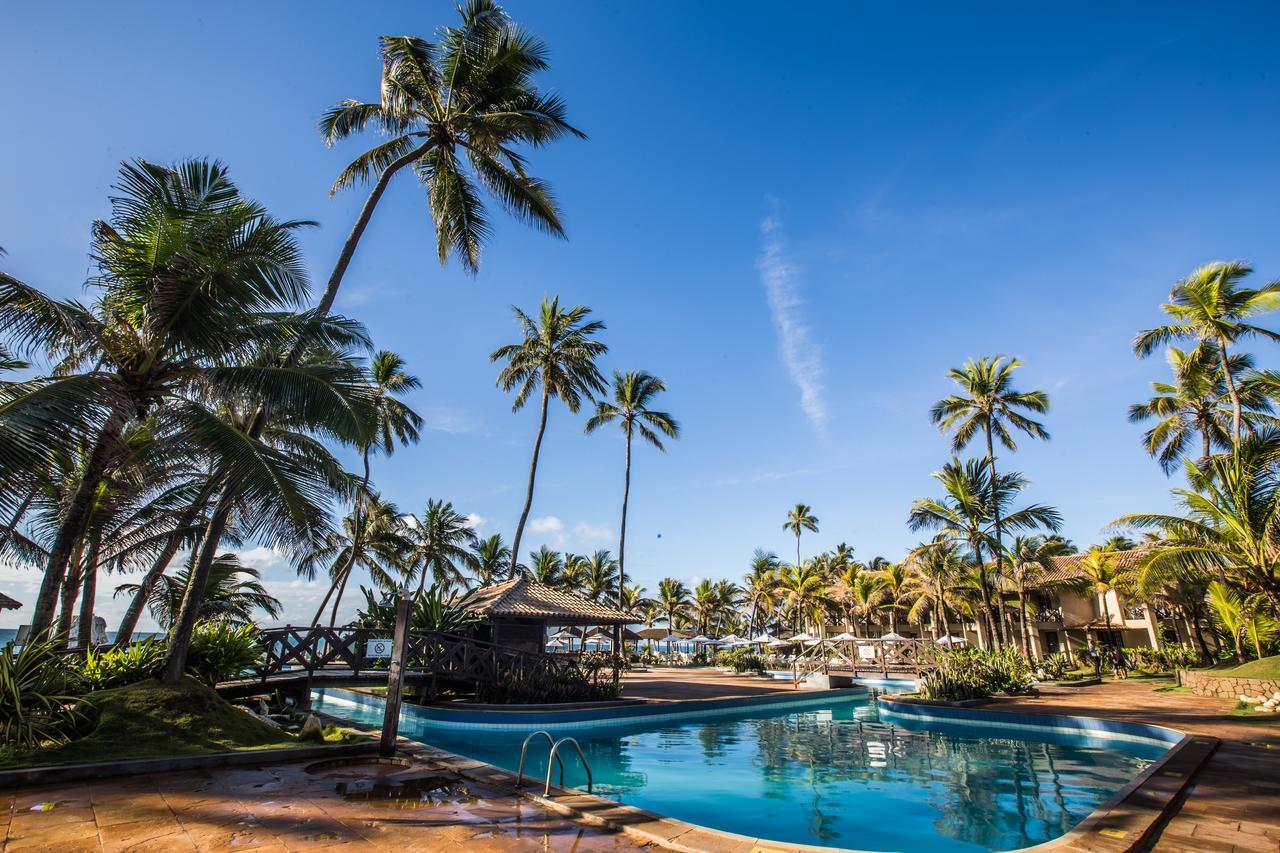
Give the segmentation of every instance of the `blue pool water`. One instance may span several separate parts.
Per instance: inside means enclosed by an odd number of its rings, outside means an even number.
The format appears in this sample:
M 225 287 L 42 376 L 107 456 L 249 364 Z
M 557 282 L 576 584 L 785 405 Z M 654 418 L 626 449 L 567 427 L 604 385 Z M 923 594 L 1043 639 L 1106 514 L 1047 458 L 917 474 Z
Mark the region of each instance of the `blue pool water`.
M 1079 735 L 1028 728 L 988 730 L 967 725 L 881 721 L 873 698 L 856 694 L 801 707 L 742 709 L 683 722 L 664 720 L 555 730 L 555 737 L 577 737 L 590 761 L 598 794 L 690 822 L 769 840 L 888 851 L 1008 850 L 1040 843 L 1064 834 L 1168 748 L 1167 742 L 1098 740 Z M 525 732 L 438 728 L 417 717 L 408 705 L 399 727 L 401 735 L 511 770 L 515 770 Z M 315 706 L 332 714 L 376 726 L 381 722 L 381 700 L 341 691 L 317 691 Z M 529 771 L 539 780 L 545 778 L 546 745 L 530 750 Z M 566 785 L 585 787 L 586 779 L 575 758 L 566 757 Z

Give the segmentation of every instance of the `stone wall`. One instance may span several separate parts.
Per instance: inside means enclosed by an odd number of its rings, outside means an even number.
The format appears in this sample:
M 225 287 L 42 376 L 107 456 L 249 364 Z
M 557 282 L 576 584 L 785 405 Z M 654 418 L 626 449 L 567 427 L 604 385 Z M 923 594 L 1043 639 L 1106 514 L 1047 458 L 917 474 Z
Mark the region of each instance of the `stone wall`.
M 1189 688 L 1197 695 L 1235 699 L 1242 695 L 1270 697 L 1273 693 L 1280 692 L 1280 680 L 1239 678 L 1217 676 L 1207 672 L 1180 670 L 1177 675 L 1180 684 Z

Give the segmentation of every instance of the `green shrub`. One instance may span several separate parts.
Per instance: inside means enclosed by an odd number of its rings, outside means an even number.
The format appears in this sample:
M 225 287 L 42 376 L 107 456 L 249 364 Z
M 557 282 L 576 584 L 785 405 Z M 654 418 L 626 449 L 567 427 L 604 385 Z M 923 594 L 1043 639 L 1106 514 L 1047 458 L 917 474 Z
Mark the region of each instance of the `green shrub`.
M 250 624 L 236 624 L 226 620 L 212 620 L 196 624 L 188 651 L 187 669 L 188 673 L 209 685 L 245 674 L 259 664 L 263 654 L 258 629 Z
M 926 699 L 956 701 L 984 698 L 996 693 L 1027 693 L 1033 688 L 1032 666 L 1029 660 L 1017 650 L 1012 648 L 996 651 L 962 648 L 942 654 L 937 668 L 921 678 L 920 693 Z
M 57 654 L 55 644 L 48 641 L 29 642 L 18 651 L 8 644 L 0 652 L 0 746 L 19 749 L 31 749 L 48 742 L 59 743 L 69 738 L 82 717 L 76 697 L 71 695 L 76 681 L 75 674 L 64 656 Z
M 732 668 L 735 673 L 754 672 L 761 672 L 764 668 L 763 660 L 749 647 L 720 651 L 715 658 L 715 665 L 719 667 Z
M 1048 655 L 1039 662 L 1039 674 L 1041 678 L 1048 680 L 1062 680 L 1068 672 L 1075 667 L 1063 652 L 1056 652 Z
M 100 652 L 90 648 L 77 667 L 77 673 L 84 689 L 90 691 L 114 688 L 158 677 L 163 669 L 167 648 L 167 642 L 151 638 L 141 642 Z

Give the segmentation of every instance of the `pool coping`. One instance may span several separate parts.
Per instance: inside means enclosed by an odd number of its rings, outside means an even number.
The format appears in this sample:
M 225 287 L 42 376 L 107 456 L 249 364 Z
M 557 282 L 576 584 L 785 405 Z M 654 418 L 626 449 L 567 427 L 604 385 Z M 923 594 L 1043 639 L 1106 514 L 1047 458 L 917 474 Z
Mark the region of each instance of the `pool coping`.
M 1002 853 L 1078 853 L 1104 851 L 1123 853 L 1135 850 L 1167 822 L 1193 778 L 1219 744 L 1218 738 L 1184 733 L 1170 728 L 1073 715 L 1024 715 L 1001 711 L 913 706 L 931 711 L 942 710 L 953 713 L 919 715 L 956 718 L 968 716 L 1016 727 L 1037 726 L 1036 717 L 1091 723 L 1074 730 L 1099 730 L 1093 722 L 1160 730 L 1180 738 L 1161 756 L 1064 835 L 1046 842 Z M 880 853 L 849 848 L 801 844 L 748 836 L 684 821 L 578 790 L 552 785 L 549 797 L 534 789 L 517 787 L 516 773 L 418 741 L 399 739 L 412 752 L 439 762 L 462 778 L 510 789 L 512 794 L 582 823 L 614 830 L 644 842 L 687 853 Z M 880 697 L 881 704 L 909 705 L 889 697 Z M 982 719 L 991 715 L 1014 717 L 1016 721 Z M 329 714 L 322 714 L 350 726 L 350 722 Z M 525 784 L 545 785 L 536 779 Z

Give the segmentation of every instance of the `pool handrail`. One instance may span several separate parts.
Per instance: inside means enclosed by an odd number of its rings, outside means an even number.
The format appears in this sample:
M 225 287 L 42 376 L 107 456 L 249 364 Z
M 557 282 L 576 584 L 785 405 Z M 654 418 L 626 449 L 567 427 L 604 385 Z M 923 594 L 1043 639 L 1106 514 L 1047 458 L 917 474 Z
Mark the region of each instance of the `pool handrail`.
M 527 735 L 523 742 L 519 760 L 516 787 L 521 787 L 523 783 L 523 768 L 525 764 L 527 749 L 531 740 L 540 735 L 546 739 L 551 749 L 549 754 L 548 765 L 548 785 L 550 778 L 553 758 L 559 761 L 561 774 L 561 782 L 563 786 L 564 776 L 564 768 L 563 761 L 555 753 L 555 742 L 550 734 L 544 730 L 537 730 Z
M 558 758 L 558 749 L 566 743 L 571 743 L 577 752 L 586 771 L 588 781 L 587 792 L 592 794 L 593 786 L 593 777 L 590 765 L 578 741 L 571 737 L 565 737 L 554 743 L 551 752 L 551 758 Z M 549 758 L 547 776 L 544 791 L 544 798 L 550 794 L 552 772 Z M 562 774 L 561 779 L 561 787 L 563 787 L 563 762 L 561 761 Z

